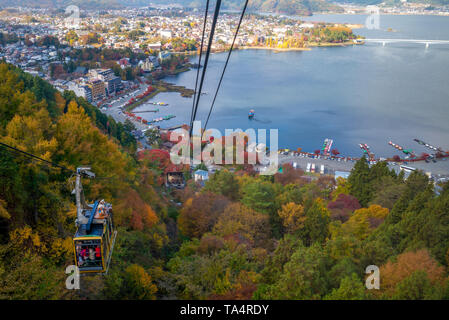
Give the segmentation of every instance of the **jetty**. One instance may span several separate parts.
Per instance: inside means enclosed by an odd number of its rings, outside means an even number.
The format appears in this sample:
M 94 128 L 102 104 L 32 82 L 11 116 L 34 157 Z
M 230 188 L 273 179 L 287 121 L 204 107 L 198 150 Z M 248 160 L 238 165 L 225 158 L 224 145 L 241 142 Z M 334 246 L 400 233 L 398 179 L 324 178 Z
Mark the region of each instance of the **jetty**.
M 134 111 L 134 114 L 141 113 L 147 113 L 152 112 L 156 113 L 159 112 L 159 109 L 154 109 L 156 110 L 152 110 L 138 111 Z

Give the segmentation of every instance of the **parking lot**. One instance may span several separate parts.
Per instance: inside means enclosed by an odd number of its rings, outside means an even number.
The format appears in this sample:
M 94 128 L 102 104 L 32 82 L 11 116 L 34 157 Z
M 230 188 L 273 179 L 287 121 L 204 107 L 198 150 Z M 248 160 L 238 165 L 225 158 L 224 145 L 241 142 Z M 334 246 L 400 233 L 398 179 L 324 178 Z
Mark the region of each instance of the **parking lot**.
M 322 156 L 317 157 L 315 156 L 309 156 L 302 154 L 296 155 L 288 154 L 289 155 L 279 154 L 279 164 L 290 163 L 292 164 L 296 162 L 296 167 L 306 171 L 308 163 L 315 163 L 315 171 L 319 172 L 322 164 L 325 169 L 325 174 L 333 174 L 337 171 L 344 171 L 348 172 L 351 171 L 356 161 L 352 160 L 347 160 L 327 159 Z M 427 163 L 423 161 L 405 164 L 408 166 L 426 172 L 430 172 L 434 176 L 438 178 L 443 177 L 449 177 L 449 159 L 445 158 L 436 161 Z M 400 164 L 393 163 L 389 163 L 389 167 L 397 172 L 400 172 Z

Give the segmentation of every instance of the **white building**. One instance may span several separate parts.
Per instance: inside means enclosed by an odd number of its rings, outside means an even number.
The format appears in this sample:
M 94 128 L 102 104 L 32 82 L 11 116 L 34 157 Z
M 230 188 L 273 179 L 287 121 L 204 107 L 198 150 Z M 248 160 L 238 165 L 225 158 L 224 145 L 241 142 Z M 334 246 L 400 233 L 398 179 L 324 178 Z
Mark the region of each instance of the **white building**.
M 172 32 L 169 30 L 160 30 L 160 36 L 163 38 L 172 38 Z
M 209 179 L 209 175 L 207 171 L 203 170 L 200 169 L 200 170 L 195 171 L 194 176 L 195 182 L 204 182 L 208 180 Z

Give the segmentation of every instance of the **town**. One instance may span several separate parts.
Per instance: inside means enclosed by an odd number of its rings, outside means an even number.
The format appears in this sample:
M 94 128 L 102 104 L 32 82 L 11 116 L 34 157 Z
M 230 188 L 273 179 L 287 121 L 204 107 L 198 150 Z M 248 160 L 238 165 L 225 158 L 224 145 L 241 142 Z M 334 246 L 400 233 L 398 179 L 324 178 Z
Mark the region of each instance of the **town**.
M 88 101 L 95 104 L 110 97 L 121 94 L 132 87 L 145 77 L 161 77 L 160 73 L 164 68 L 173 71 L 177 69 L 185 70 L 173 56 L 197 54 L 201 40 L 202 16 L 195 11 L 174 15 L 172 9 L 160 10 L 141 8 L 117 11 L 91 12 L 79 11 L 78 7 L 73 7 L 70 15 L 63 13 L 56 14 L 51 10 L 18 8 L 12 12 L 7 9 L 0 13 L 1 50 L 0 57 L 31 74 L 40 76 L 51 83 L 60 90 L 71 90 Z M 293 48 L 304 49 L 309 46 L 314 46 L 327 43 L 345 43 L 357 40 L 349 27 L 329 25 L 322 23 L 310 23 L 279 17 L 250 15 L 242 28 L 237 39 L 237 46 L 242 48 L 253 47 L 275 48 L 279 50 Z M 224 13 L 217 26 L 216 39 L 212 47 L 215 52 L 229 49 L 238 16 Z

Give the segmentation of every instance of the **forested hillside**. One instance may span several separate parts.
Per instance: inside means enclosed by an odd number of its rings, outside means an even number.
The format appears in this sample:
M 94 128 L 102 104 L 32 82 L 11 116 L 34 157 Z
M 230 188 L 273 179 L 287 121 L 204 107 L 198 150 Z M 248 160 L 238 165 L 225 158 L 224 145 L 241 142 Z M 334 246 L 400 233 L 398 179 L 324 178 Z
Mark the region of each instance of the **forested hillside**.
M 90 165 L 100 179 L 84 181 L 86 197 L 91 201 L 101 197 L 113 203 L 116 223 L 121 229 L 117 252 L 117 268 L 129 268 L 127 273 L 120 273 L 123 277 L 128 274 L 133 277 L 138 273 L 143 280 L 148 276 L 137 263 L 137 256 L 125 260 L 126 264 L 120 265 L 120 244 L 127 241 L 140 241 L 160 254 L 161 247 L 167 242 L 163 217 L 166 205 L 153 189 L 154 177 L 149 170 L 137 163 L 133 156 L 136 150 L 136 142 L 129 132 L 130 128 L 114 122 L 112 118 L 107 118 L 83 99 L 75 99 L 73 94 L 67 93 L 62 95 L 41 79 L 24 73 L 13 66 L 0 63 L 0 141 L 9 145 L 72 169 L 82 165 Z M 0 299 L 41 299 L 74 297 L 65 287 L 65 267 L 73 263 L 73 248 L 71 239 L 75 231 L 75 220 L 76 212 L 72 195 L 73 183 L 66 171 L 46 165 L 39 161 L 31 161 L 25 157 L 0 147 Z M 104 296 L 95 285 L 96 292 L 83 292 L 79 297 L 97 295 Z M 136 255 L 130 244 L 126 252 Z M 143 259 L 152 260 L 151 251 Z M 126 295 L 126 290 L 120 287 L 122 294 Z
M 348 180 L 305 173 L 285 164 L 282 172 L 270 177 L 256 175 L 250 166 L 235 166 L 235 174 L 225 169 L 218 172 L 202 187 L 190 179 L 185 190 L 171 191 L 162 186 L 162 174 L 170 165 L 167 152 L 152 150 L 135 157 L 136 145 L 127 127 L 106 118 L 88 103 L 67 93 L 62 95 L 41 79 L 32 77 L 9 65 L 0 63 L 0 141 L 73 169 L 81 165 L 90 165 L 99 178 L 83 180 L 87 200 L 104 199 L 114 205 L 114 219 L 119 231 L 108 276 L 83 276 L 79 292 L 65 289 L 65 267 L 73 263 L 72 237 L 75 230 L 75 210 L 70 175 L 60 169 L 33 161 L 0 147 L 0 299 L 323 299 L 449 299 L 448 265 L 449 261 L 449 185 L 444 185 L 435 192 L 435 187 L 423 173 L 414 172 L 407 179 L 392 172 L 382 161 L 370 168 L 364 159 L 356 164 Z M 380 290 L 366 290 L 365 285 L 365 267 L 376 264 L 380 269 Z

